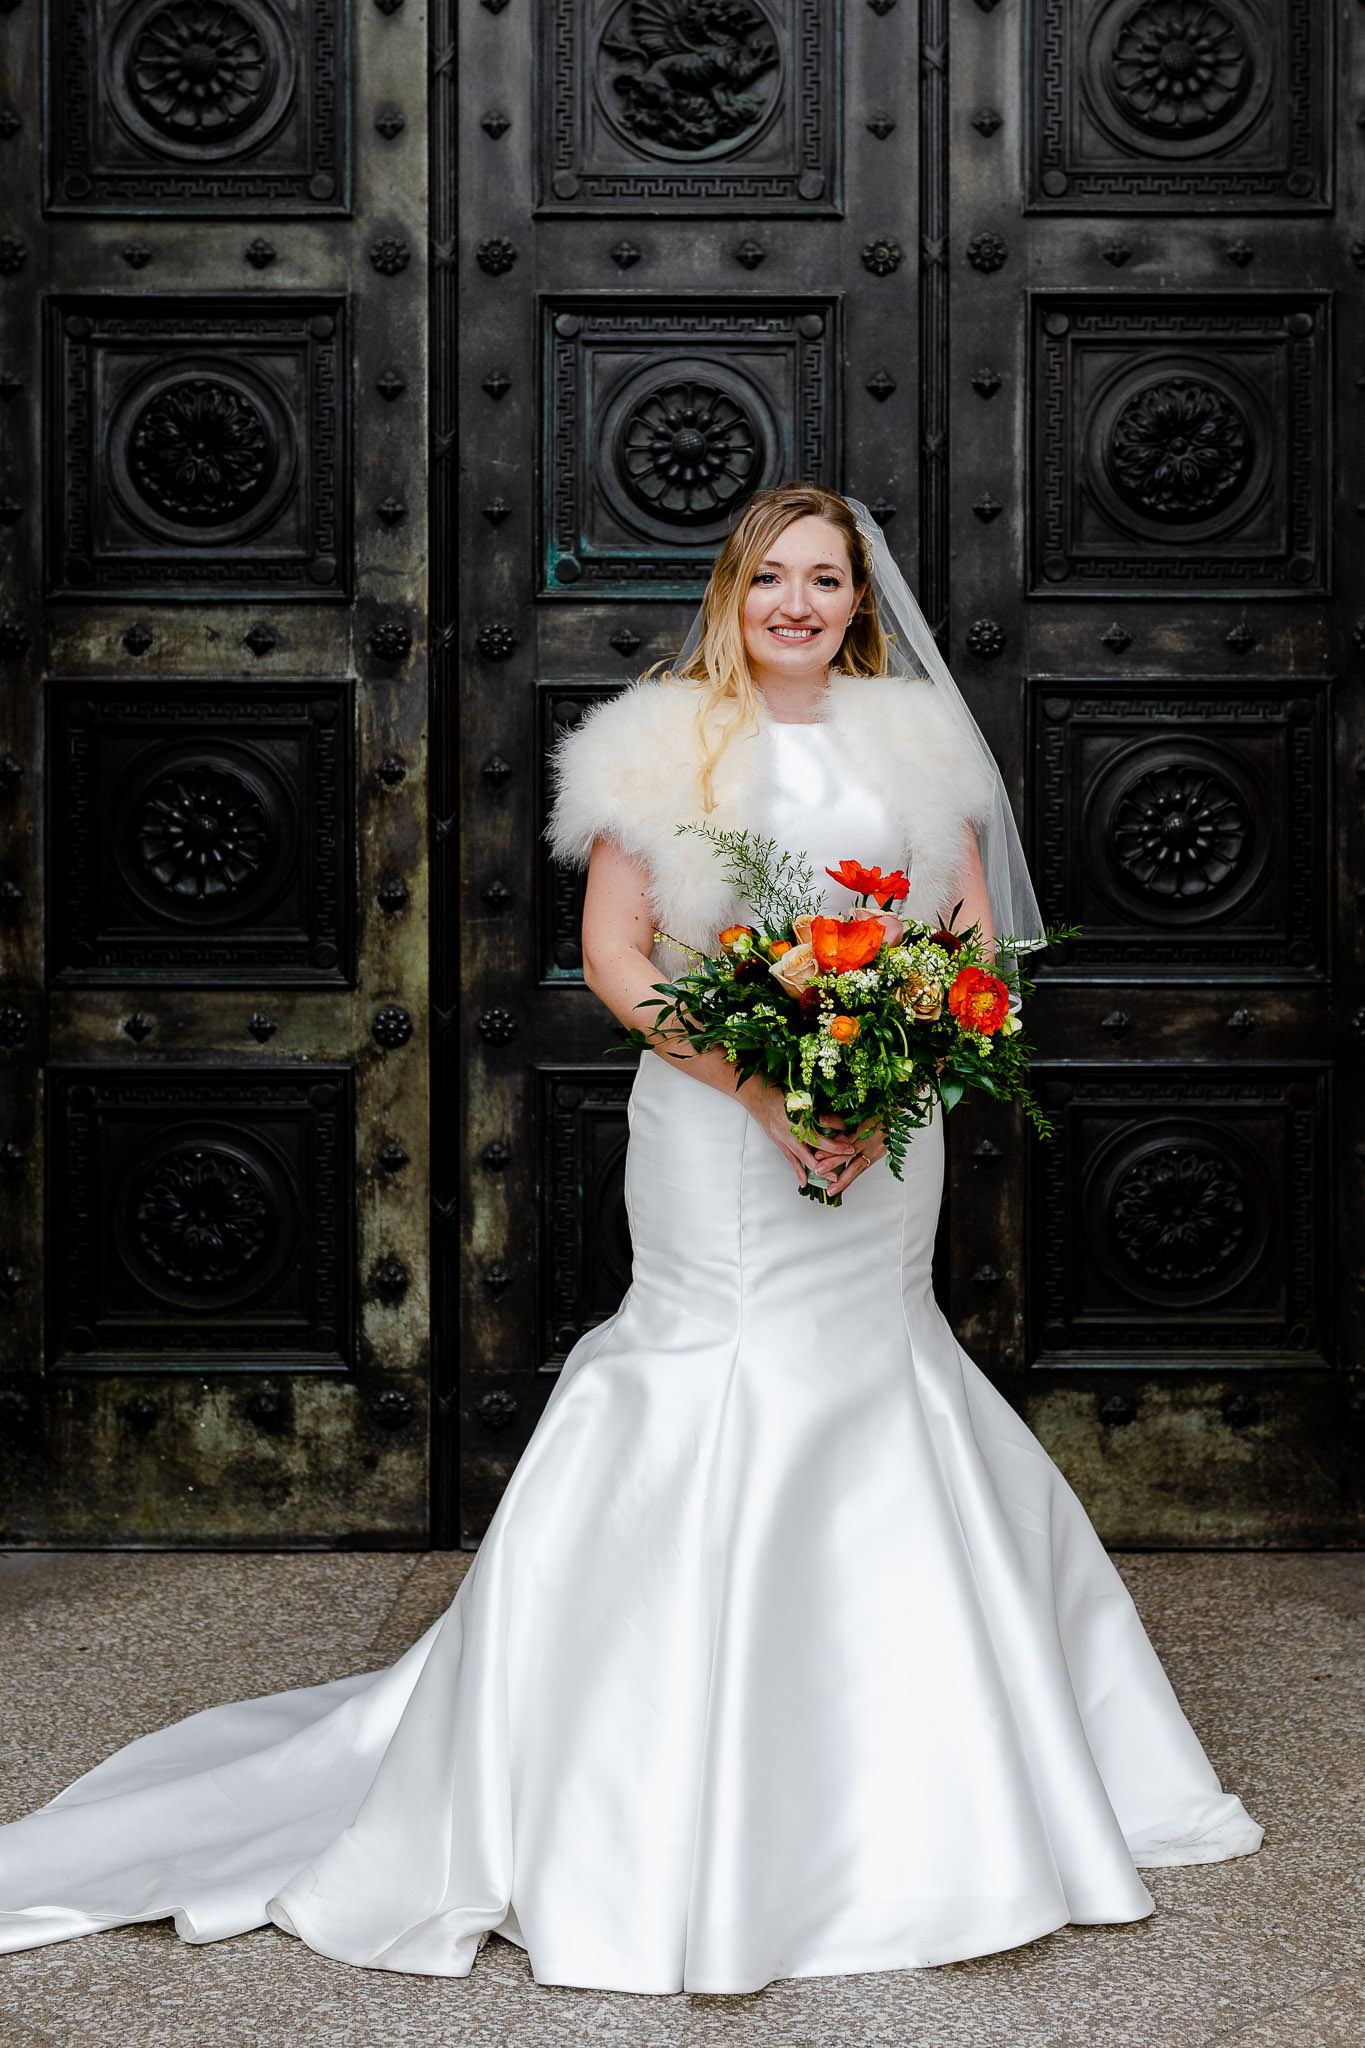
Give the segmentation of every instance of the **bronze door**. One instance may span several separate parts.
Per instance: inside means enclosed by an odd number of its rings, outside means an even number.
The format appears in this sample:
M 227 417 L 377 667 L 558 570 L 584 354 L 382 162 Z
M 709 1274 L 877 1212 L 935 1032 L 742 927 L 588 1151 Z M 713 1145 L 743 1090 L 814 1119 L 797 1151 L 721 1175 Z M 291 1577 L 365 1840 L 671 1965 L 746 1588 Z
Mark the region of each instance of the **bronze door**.
M 1005 1384 L 1113 1542 L 1221 1545 L 1358 1541 L 1358 1293 L 1347 1218 L 1359 1181 L 1358 710 L 1359 391 L 1356 379 L 1358 137 L 1349 85 L 1361 29 L 1304 0 L 1185 6 L 1174 0 L 1031 0 L 990 12 L 960 8 L 954 50 L 954 658 L 983 703 L 1004 702 L 1023 747 L 1033 862 L 1047 915 L 1081 923 L 1083 935 L 1046 964 L 1035 1016 L 1055 1142 L 1031 1151 L 1023 1208 L 993 1154 L 958 1162 L 955 1301 L 968 1343 L 1012 1367 Z M 1338 866 L 1334 816 L 1349 833 Z
M 1033 1017 L 1056 1139 L 1034 1147 L 1011 1121 L 974 1107 L 953 1117 L 947 1298 L 967 1348 L 1032 1422 L 1111 1540 L 1181 1544 L 1351 1541 L 1359 1527 L 1346 1458 L 1354 1277 L 1334 1271 L 1332 1200 L 1359 1169 L 1344 1050 L 1356 983 L 1333 906 L 1332 793 L 1358 833 L 1351 675 L 1354 480 L 1352 153 L 1333 159 L 1343 57 L 1310 0 L 976 0 L 753 0 L 680 9 L 614 0 L 488 1 L 459 10 L 443 115 L 458 136 L 437 187 L 439 449 L 461 447 L 440 471 L 436 925 L 451 942 L 438 963 L 436 1340 L 448 1467 L 443 1527 L 477 1541 L 568 1346 L 618 1301 L 630 1258 L 620 1185 L 630 1067 L 578 975 L 578 889 L 544 860 L 544 750 L 591 700 L 675 648 L 727 520 L 752 489 L 793 473 L 845 485 L 875 505 L 1003 762 L 1025 818 L 1048 915 L 1084 924 L 1084 937 L 1046 963 Z
M 0 464 L 5 525 L 0 669 L 0 1114 L 3 1292 L 0 1296 L 0 1519 L 7 1544 L 274 1545 L 418 1542 L 426 1535 L 426 1157 L 424 872 L 425 44 L 417 9 L 329 0 L 11 0 L 0 15 Z

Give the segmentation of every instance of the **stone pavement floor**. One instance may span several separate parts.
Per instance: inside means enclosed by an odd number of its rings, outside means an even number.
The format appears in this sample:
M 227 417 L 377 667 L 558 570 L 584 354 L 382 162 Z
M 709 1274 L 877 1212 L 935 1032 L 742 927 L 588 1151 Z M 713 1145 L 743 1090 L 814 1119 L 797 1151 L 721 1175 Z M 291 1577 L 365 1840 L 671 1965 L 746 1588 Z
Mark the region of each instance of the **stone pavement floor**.
M 1127 1554 L 1115 1559 L 1213 1765 L 1267 1830 L 1260 1854 L 1222 1864 L 1143 1872 L 1158 1911 L 1129 1926 L 1069 1927 L 1020 1949 L 934 1969 L 779 1982 L 754 1995 L 658 1997 L 536 1986 L 522 1950 L 491 1937 L 469 1978 L 450 1981 L 362 1971 L 323 1959 L 272 1927 L 209 1946 L 184 1946 L 164 1921 L 0 1958 L 1 2048 L 581 2048 L 996 2048 L 1365 2048 L 1365 1554 Z M 0 1819 L 19 1817 L 131 1737 L 216 1702 L 307 1684 L 389 1663 L 445 1608 L 469 1560 L 465 1555 L 65 1554 L 0 1557 Z

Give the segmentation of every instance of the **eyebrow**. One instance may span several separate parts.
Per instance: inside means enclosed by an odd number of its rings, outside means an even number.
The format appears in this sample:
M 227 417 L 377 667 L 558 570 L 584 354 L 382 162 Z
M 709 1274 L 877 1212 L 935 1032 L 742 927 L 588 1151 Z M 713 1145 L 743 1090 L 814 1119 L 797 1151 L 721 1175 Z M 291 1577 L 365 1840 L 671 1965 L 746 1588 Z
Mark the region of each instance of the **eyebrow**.
M 829 563 L 818 563 L 811 566 L 813 571 L 825 571 L 843 574 L 848 572 L 844 565 Z M 788 565 L 772 558 L 766 558 L 756 566 L 760 568 L 784 568 Z

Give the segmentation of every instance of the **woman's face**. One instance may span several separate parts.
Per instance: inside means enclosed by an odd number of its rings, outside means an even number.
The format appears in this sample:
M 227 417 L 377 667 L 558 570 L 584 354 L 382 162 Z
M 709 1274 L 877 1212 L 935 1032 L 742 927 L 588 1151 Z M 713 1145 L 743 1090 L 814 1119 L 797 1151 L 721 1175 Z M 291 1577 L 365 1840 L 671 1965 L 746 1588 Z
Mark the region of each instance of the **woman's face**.
M 854 583 L 846 543 L 838 528 L 816 515 L 796 519 L 777 536 L 765 558 L 757 566 L 743 604 L 742 621 L 745 646 L 753 672 L 793 677 L 823 671 L 836 659 L 860 594 Z

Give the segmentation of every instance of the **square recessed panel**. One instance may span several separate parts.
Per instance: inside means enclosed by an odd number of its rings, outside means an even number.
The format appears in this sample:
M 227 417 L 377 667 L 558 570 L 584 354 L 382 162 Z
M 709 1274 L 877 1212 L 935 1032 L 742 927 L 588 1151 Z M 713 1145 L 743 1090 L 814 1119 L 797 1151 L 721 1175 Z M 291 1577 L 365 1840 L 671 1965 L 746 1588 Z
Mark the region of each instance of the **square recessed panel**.
M 349 211 L 349 6 L 340 0 L 88 0 L 46 0 L 46 210 L 51 213 L 169 215 L 337 215 Z
M 250 294 L 61 296 L 46 303 L 49 379 L 44 462 L 48 506 L 47 581 L 50 593 L 66 597 L 345 599 L 351 575 L 347 305 L 341 295 Z
M 738 511 L 754 492 L 794 476 L 835 485 L 840 468 L 840 305 L 833 297 L 665 300 L 616 294 L 551 299 L 542 304 L 542 527 L 545 591 L 560 597 L 653 596 L 675 598 L 700 594 L 712 561 Z
M 1327 1193 L 1328 1078 L 1324 1068 L 1311 1064 L 1288 1071 L 1213 1066 L 1121 1068 L 1035 1064 L 1035 1078 L 1055 1135 L 1031 1148 L 1030 1225 L 1035 1364 L 1059 1366 L 1207 1367 L 1218 1363 L 1322 1365 L 1330 1350 L 1324 1321 L 1332 1232 Z
M 328 681 L 259 686 L 157 678 L 154 688 L 56 681 L 48 684 L 49 974 L 55 985 L 343 985 L 351 974 L 353 781 L 351 685 Z
M 578 1338 L 615 1311 L 630 1282 L 632 1254 L 623 1182 L 628 1134 L 627 1105 L 635 1074 L 634 1066 L 541 1067 L 538 1072 L 541 1145 L 540 1203 L 542 1369 L 557 1369 Z
M 840 211 L 841 30 L 833 0 L 724 0 L 724 4 L 640 6 L 637 0 L 546 0 L 536 11 L 540 39 L 538 205 L 540 212 L 578 214 L 835 215 Z
M 1190 677 L 1183 681 L 1040 681 L 1031 685 L 1034 742 L 1032 866 L 1047 921 L 1081 924 L 1081 936 L 1051 955 L 1044 977 L 1131 981 L 1321 981 L 1327 975 L 1328 837 L 1326 797 L 1329 700 L 1325 685 Z
M 1200 591 L 1232 596 L 1323 595 L 1328 582 L 1328 482 L 1331 466 L 1328 300 L 1322 293 L 1232 294 L 1206 295 L 1032 294 L 1031 317 L 1032 448 L 1029 505 L 1032 594 L 1052 597 L 1149 596 Z
M 1075 212 L 1209 212 L 1324 211 L 1331 205 L 1333 102 L 1331 9 L 1317 0 L 1029 0 L 1023 38 L 1033 64 L 1026 150 L 1029 207 L 1033 210 Z
M 149 1061 L 131 1069 L 110 1064 L 48 1069 L 48 1322 L 50 1362 L 67 1368 L 125 1363 L 206 1367 L 339 1367 L 351 1359 L 353 1128 L 351 1070 L 338 1065 L 253 1066 L 194 1071 Z

